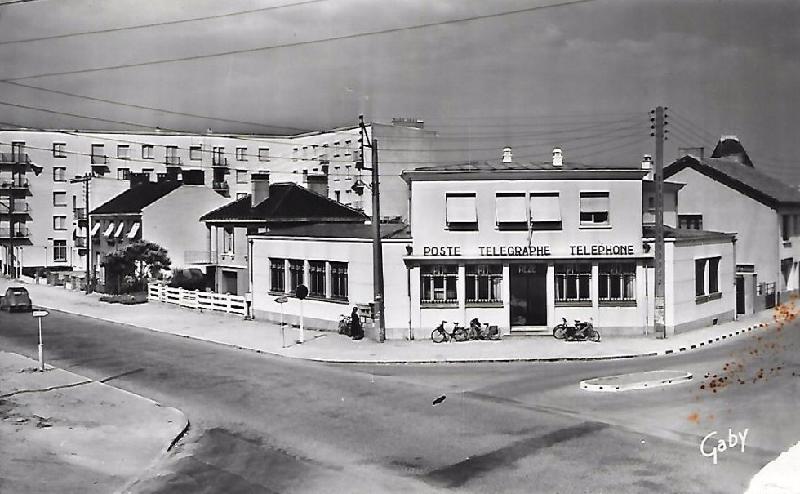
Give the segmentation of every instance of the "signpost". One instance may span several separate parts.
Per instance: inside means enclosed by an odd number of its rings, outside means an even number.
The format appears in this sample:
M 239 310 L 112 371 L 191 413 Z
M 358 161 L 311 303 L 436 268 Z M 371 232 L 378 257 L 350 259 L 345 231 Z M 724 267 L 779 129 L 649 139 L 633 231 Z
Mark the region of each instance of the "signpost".
M 308 289 L 305 285 L 301 284 L 297 286 L 295 294 L 300 301 L 300 325 L 299 323 L 300 338 L 298 342 L 300 344 L 304 343 L 304 325 L 303 304 L 303 300 L 308 294 Z
M 281 328 L 282 344 L 282 348 L 286 348 L 285 341 L 285 334 L 284 315 L 284 311 L 283 304 L 288 303 L 288 297 L 284 296 L 281 296 L 274 299 L 280 306 L 281 310 L 281 317 L 280 324 Z
M 44 365 L 43 352 L 42 325 L 42 318 L 46 317 L 49 313 L 45 310 L 32 310 L 32 316 L 36 318 L 38 322 L 38 330 L 39 342 L 38 347 L 39 369 L 43 373 L 45 369 Z

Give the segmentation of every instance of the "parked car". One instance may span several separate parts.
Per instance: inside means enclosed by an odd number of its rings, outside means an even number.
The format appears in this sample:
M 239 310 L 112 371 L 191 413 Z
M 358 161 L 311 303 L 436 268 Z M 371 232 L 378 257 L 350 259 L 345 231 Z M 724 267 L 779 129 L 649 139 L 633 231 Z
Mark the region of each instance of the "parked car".
M 27 289 L 23 287 L 8 287 L 4 296 L 0 296 L 0 310 L 6 309 L 10 312 L 15 311 L 32 311 L 32 303 Z

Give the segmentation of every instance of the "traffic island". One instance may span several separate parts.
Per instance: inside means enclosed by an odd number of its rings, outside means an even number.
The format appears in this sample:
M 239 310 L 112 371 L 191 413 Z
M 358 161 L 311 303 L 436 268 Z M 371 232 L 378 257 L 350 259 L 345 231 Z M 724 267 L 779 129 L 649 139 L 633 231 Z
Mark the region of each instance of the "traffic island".
M 648 389 L 682 383 L 692 380 L 693 375 L 688 372 L 680 371 L 660 370 L 601 377 L 584 380 L 579 383 L 580 388 L 588 391 L 609 392 L 618 392 L 632 390 Z

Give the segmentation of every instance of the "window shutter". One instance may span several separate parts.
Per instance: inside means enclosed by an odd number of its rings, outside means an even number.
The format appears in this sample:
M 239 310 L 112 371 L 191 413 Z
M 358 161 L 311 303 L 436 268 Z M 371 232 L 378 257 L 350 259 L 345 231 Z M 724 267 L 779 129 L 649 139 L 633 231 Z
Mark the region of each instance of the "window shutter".
M 530 199 L 531 221 L 536 222 L 558 222 L 562 221 L 560 208 L 559 193 L 553 194 L 533 194 Z
M 448 225 L 453 224 L 477 223 L 476 198 L 474 194 L 447 194 L 446 199 L 446 219 Z
M 496 197 L 496 219 L 498 224 L 509 223 L 525 223 L 528 221 L 527 216 L 527 206 L 524 194 L 498 194 Z
M 609 196 L 607 192 L 601 192 L 599 193 L 581 193 L 580 198 L 580 208 L 581 212 L 609 212 Z

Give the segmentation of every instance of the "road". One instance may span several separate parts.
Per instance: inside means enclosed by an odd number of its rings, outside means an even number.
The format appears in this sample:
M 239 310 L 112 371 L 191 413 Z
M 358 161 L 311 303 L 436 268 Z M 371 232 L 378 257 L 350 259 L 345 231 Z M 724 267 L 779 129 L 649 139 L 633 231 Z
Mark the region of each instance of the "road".
M 367 366 L 327 365 L 281 358 L 51 311 L 44 325 L 47 362 L 184 410 L 193 425 L 170 457 L 133 487 L 136 493 L 373 492 L 436 492 L 444 489 L 471 492 L 742 492 L 753 473 L 800 438 L 800 426 L 791 414 L 797 408 L 800 333 L 795 322 L 696 353 L 670 357 L 596 363 Z M 576 384 L 582 378 L 658 368 L 690 370 L 698 377 L 692 383 L 653 390 L 611 394 L 580 391 Z M 31 315 L 0 313 L 0 349 L 35 357 L 37 339 Z M 716 465 L 700 454 L 699 439 L 715 430 L 725 435 L 728 428 L 749 430 L 747 449 L 722 452 Z

